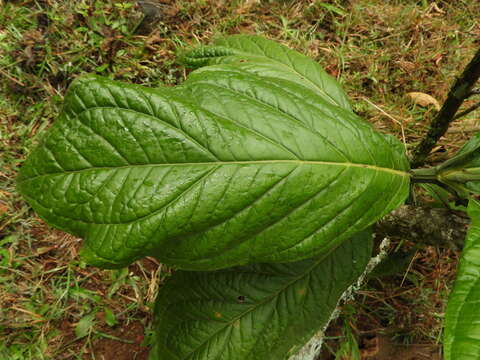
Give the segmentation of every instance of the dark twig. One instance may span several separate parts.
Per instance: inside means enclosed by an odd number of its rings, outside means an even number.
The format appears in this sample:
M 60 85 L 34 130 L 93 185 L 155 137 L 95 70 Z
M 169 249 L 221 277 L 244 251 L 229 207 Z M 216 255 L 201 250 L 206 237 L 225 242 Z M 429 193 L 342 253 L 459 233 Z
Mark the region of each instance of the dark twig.
M 419 145 L 415 148 L 411 162 L 412 169 L 423 165 L 427 157 L 437 142 L 446 132 L 451 122 L 455 119 L 455 115 L 465 99 L 469 97 L 475 84 L 480 77 L 480 48 L 467 66 L 459 78 L 455 82 L 450 90 L 447 98 L 442 107 L 432 122 L 428 132 Z
M 476 104 L 457 114 L 457 115 L 453 118 L 456 119 L 460 118 L 466 115 L 471 112 L 475 111 L 476 109 L 480 107 L 480 102 Z

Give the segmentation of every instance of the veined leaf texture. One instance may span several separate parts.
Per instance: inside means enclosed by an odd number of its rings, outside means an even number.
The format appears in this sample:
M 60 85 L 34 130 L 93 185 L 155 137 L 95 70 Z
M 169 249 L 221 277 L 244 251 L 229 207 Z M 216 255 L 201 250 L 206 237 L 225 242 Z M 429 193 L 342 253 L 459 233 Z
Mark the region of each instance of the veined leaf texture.
M 294 355 L 310 337 L 325 326 L 345 290 L 354 283 L 363 272 L 371 257 L 372 243 L 372 231 L 368 229 L 357 234 L 343 243 L 326 257 L 319 257 L 283 264 L 258 264 L 207 272 L 197 272 L 177 271 L 162 288 L 156 303 L 155 314 L 155 345 L 150 354 L 150 360 L 282 360 Z
M 260 262 L 287 262 L 327 254 L 348 238 L 369 226 L 405 200 L 409 186 L 408 164 L 402 145 L 392 137 L 378 133 L 366 122 L 353 113 L 341 86 L 309 58 L 272 41 L 255 36 L 238 35 L 219 40 L 216 44 L 194 50 L 184 56 L 185 63 L 201 67 L 190 74 L 183 84 L 174 88 L 149 88 L 91 76 L 82 77 L 74 82 L 67 93 L 63 111 L 41 142 L 24 163 L 18 181 L 19 190 L 39 215 L 50 224 L 85 239 L 82 255 L 88 263 L 106 268 L 122 267 L 146 255 L 153 256 L 167 264 L 190 270 L 209 270 Z

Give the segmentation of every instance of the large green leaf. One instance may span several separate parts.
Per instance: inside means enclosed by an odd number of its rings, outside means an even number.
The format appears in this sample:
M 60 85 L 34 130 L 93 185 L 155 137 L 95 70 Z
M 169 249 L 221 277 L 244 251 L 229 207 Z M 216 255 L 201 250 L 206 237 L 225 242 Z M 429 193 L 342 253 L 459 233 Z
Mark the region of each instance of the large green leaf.
M 155 346 L 150 355 L 150 360 L 280 360 L 294 354 L 316 332 L 326 324 L 343 292 L 363 273 L 371 255 L 371 231 L 363 231 L 344 243 L 325 258 L 316 258 L 285 264 L 261 264 L 210 272 L 176 272 L 164 285 L 157 299 L 155 311 Z
M 55 226 L 86 239 L 82 254 L 89 263 L 103 267 L 121 267 L 147 254 L 167 263 L 186 269 L 212 269 L 257 262 L 286 262 L 326 253 L 357 232 L 365 228 L 402 203 L 407 195 L 409 183 L 408 165 L 402 146 L 396 139 L 378 133 L 367 123 L 351 112 L 326 100 L 316 92 L 293 81 L 253 72 L 243 62 L 208 66 L 192 73 L 184 85 L 174 88 L 151 89 L 91 76 L 82 78 L 73 83 L 66 96 L 63 112 L 42 142 L 31 154 L 22 168 L 18 182 L 19 190 L 43 219 Z
M 202 46 L 187 53 L 182 58 L 183 62 L 190 66 L 195 67 L 223 63 L 234 63 L 243 65 L 243 70 L 253 74 L 261 74 L 263 78 L 283 79 L 294 82 L 307 89 L 312 90 L 329 102 L 351 111 L 348 98 L 338 82 L 325 72 L 319 64 L 306 56 L 277 43 L 258 36 L 246 35 L 235 35 L 219 39 L 211 46 Z
M 476 360 L 480 359 L 480 311 L 479 307 L 480 299 L 480 202 L 472 199 L 468 205 L 468 213 L 472 220 L 472 223 L 467 235 L 454 286 L 448 302 L 445 318 L 444 343 L 444 352 L 445 360 Z

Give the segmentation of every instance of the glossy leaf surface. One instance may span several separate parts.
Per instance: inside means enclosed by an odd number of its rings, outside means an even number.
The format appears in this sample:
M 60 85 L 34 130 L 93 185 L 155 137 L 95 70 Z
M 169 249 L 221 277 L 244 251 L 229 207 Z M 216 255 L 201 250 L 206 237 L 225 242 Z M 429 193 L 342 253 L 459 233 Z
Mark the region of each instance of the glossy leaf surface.
M 450 159 L 441 164 L 435 168 L 437 172 L 437 179 L 441 182 L 455 190 L 457 194 L 464 198 L 468 198 L 469 194 L 480 194 L 480 134 L 471 137 L 459 151 Z
M 463 250 L 457 275 L 453 289 L 448 301 L 445 317 L 444 344 L 444 352 L 445 360 L 476 360 L 480 359 L 480 312 L 479 308 L 480 298 L 480 202 L 473 199 L 468 203 L 468 213 L 472 220 L 465 242 L 465 246 Z
M 84 238 L 83 257 L 88 263 L 102 267 L 122 267 L 146 255 L 155 256 L 162 262 L 186 269 L 214 269 L 256 262 L 288 262 L 326 253 L 403 202 L 407 195 L 409 183 L 408 166 L 402 145 L 395 139 L 377 132 L 367 123 L 353 113 L 327 99 L 317 91 L 302 85 L 303 75 L 274 76 L 265 71 L 269 61 L 266 57 L 257 70 L 254 62 L 236 62 L 205 67 L 193 72 L 181 87 L 152 89 L 91 76 L 74 81 L 66 96 L 63 112 L 23 166 L 18 181 L 19 190 L 42 218 L 54 226 Z M 322 91 L 334 94 L 327 83 Z M 277 61 L 272 61 L 272 69 L 277 68 Z
M 325 72 L 319 64 L 306 56 L 290 49 L 276 42 L 268 40 L 259 36 L 243 35 L 236 35 L 218 39 L 212 46 L 202 46 L 184 55 L 183 60 L 188 66 L 197 67 L 215 64 L 226 63 L 241 65 L 243 70 L 255 75 L 260 75 L 264 78 L 287 80 L 316 93 L 329 103 L 351 110 L 348 98 L 338 82 Z
M 164 285 L 157 300 L 155 312 L 155 346 L 150 355 L 150 360 L 274 360 L 285 359 L 293 354 L 326 324 L 344 291 L 363 273 L 371 255 L 372 236 L 370 231 L 364 231 L 346 241 L 325 258 L 317 258 L 284 264 L 260 264 L 209 272 L 176 272 Z

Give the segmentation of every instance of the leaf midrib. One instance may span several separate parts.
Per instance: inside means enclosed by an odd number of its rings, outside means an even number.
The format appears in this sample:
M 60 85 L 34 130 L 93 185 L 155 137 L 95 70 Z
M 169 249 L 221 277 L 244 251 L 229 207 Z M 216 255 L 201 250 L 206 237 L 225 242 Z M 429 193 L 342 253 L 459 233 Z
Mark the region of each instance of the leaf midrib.
M 53 175 L 59 175 L 81 173 L 94 170 L 104 170 L 128 168 L 161 167 L 194 166 L 213 166 L 244 165 L 281 164 L 304 165 L 334 166 L 351 167 L 355 167 L 370 170 L 388 173 L 398 176 L 406 177 L 410 177 L 410 174 L 406 171 L 376 166 L 374 165 L 343 162 L 313 161 L 305 160 L 252 160 L 248 161 L 218 161 L 204 162 L 182 163 L 160 163 L 138 164 L 131 164 L 119 166 L 90 167 L 77 170 L 66 170 L 58 172 L 52 172 L 43 174 L 20 180 L 20 183 L 41 177 Z

